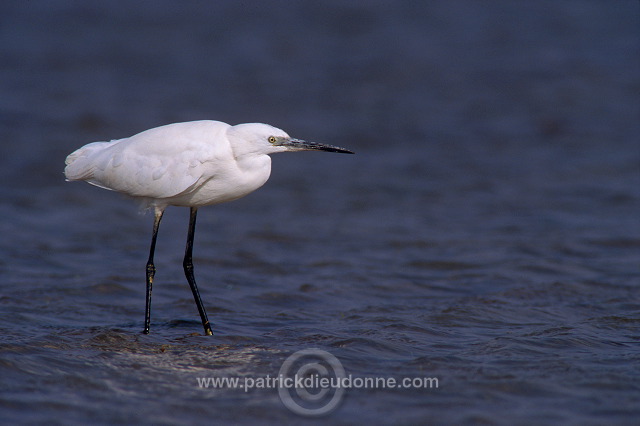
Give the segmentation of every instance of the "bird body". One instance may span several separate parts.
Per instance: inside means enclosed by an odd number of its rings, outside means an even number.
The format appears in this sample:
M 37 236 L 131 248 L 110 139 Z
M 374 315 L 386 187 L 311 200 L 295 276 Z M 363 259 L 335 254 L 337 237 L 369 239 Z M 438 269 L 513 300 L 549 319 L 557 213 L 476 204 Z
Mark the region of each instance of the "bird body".
M 155 212 L 151 246 L 146 269 L 146 301 L 144 333 L 149 333 L 151 293 L 155 273 L 154 254 L 158 230 L 165 208 L 170 205 L 190 207 L 190 219 L 183 267 L 194 297 L 206 335 L 212 335 L 211 327 L 197 288 L 193 272 L 192 253 L 197 211 L 199 207 L 235 200 L 248 194 L 262 186 L 269 179 L 271 168 L 270 154 L 287 151 L 316 150 L 345 153 L 353 153 L 346 149 L 292 138 L 282 130 L 263 123 L 249 123 L 232 126 L 219 121 L 205 120 L 171 124 L 147 130 L 130 137 L 111 141 L 90 143 L 73 152 L 66 158 L 65 176 L 68 181 L 84 180 L 93 185 L 125 194 L 138 199 L 149 207 L 153 207 Z
M 162 208 L 168 205 L 197 207 L 231 201 L 246 195 L 262 186 L 270 176 L 271 162 L 268 151 L 277 152 L 285 150 L 265 143 L 252 150 L 238 134 L 243 130 L 219 121 L 204 120 L 166 125 L 139 133 L 131 137 L 107 142 L 95 142 L 78 149 L 67 157 L 65 173 L 68 180 L 84 180 L 94 185 L 142 199 L 145 204 Z M 269 125 L 254 123 L 239 126 L 247 126 L 266 138 L 270 136 L 289 137 L 286 133 Z

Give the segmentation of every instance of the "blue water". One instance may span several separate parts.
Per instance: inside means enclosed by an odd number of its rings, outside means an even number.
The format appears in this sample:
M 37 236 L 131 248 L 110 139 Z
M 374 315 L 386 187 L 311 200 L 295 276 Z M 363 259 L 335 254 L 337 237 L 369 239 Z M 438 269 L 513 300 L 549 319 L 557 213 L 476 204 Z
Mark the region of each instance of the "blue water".
M 640 78 L 640 7 L 636 1 L 440 2 L 184 2 L 4 1 L 0 7 L 0 385 L 0 420 L 7 424 L 263 424 L 267 423 L 410 424 L 635 424 L 640 413 Z M 159 233 L 150 335 L 143 335 L 144 278 L 152 221 L 132 200 L 82 183 L 63 182 L 64 156 L 87 142 L 125 137 L 160 124 L 201 119 L 270 123 L 297 137 L 351 148 L 356 156 L 312 152 L 274 155 L 272 179 L 257 192 L 236 202 L 200 209 L 194 254 L 195 274 L 215 335 L 205 337 L 181 267 L 189 210 L 169 207 Z M 198 378 L 277 376 L 287 356 L 309 347 L 331 353 L 354 378 L 438 378 L 437 389 L 347 389 L 339 406 L 316 420 L 286 408 L 276 389 L 202 388 Z

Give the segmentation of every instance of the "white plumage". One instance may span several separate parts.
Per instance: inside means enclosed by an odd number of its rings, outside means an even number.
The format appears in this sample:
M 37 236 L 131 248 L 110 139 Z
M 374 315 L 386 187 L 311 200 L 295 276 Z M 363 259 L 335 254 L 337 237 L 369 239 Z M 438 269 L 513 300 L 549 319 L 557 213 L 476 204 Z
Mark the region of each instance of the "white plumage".
M 217 121 L 197 121 L 166 125 L 139 133 L 131 137 L 107 142 L 95 142 L 84 146 L 67 157 L 65 172 L 67 180 L 84 180 L 94 185 L 144 199 L 148 204 L 161 208 L 172 205 L 197 207 L 229 201 L 242 197 L 263 185 L 270 175 L 270 159 L 267 154 L 286 151 L 288 147 L 275 145 L 268 142 L 269 137 L 291 138 L 283 131 L 269 125 L 256 123 L 233 126 Z
M 197 209 L 202 206 L 231 201 L 249 194 L 263 185 L 270 177 L 271 163 L 270 154 L 287 151 L 314 150 L 348 153 L 352 152 L 342 148 L 295 139 L 282 130 L 266 124 L 251 123 L 232 126 L 223 122 L 207 120 L 172 124 L 151 129 L 127 138 L 103 142 L 90 143 L 71 153 L 66 159 L 65 176 L 68 181 L 82 180 L 99 187 L 120 192 L 140 200 L 148 206 L 154 207 L 155 215 L 151 247 L 147 268 L 147 297 L 144 332 L 149 333 L 151 292 L 155 269 L 153 258 L 158 229 L 165 208 L 170 205 L 191 207 L 191 214 L 184 263 L 185 274 L 192 290 L 206 334 L 213 334 L 199 295 L 193 274 L 192 251 Z

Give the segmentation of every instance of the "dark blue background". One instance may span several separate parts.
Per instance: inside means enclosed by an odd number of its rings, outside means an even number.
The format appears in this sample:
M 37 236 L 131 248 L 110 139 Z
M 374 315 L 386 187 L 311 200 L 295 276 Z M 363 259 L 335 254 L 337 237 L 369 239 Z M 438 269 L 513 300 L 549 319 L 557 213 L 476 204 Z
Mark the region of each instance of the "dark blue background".
M 0 418 L 11 423 L 251 423 L 303 421 L 282 406 L 275 391 L 202 390 L 195 377 L 275 375 L 287 355 L 314 346 L 338 356 L 348 373 L 368 377 L 439 377 L 439 390 L 350 390 L 340 408 L 325 419 L 340 423 L 633 424 L 638 418 L 640 206 L 640 8 L 637 1 L 623 1 L 249 2 L 2 1 L 0 14 Z M 357 156 L 311 153 L 275 155 L 271 181 L 254 194 L 230 204 L 201 209 L 195 248 L 196 276 L 214 328 L 214 338 L 191 335 L 201 327 L 180 265 L 187 223 L 187 209 L 168 208 L 159 237 L 151 336 L 141 336 L 144 302 L 144 272 L 152 218 L 136 214 L 136 203 L 87 185 L 63 182 L 64 156 L 85 143 L 124 137 L 161 124 L 200 119 L 270 123 L 297 137 L 352 148 Z

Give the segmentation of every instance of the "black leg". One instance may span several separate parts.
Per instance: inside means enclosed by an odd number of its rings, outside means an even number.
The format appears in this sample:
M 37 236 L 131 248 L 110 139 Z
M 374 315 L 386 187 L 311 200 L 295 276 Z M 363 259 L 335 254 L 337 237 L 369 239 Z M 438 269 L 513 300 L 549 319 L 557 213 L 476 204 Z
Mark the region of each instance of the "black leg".
M 197 208 L 191 206 L 190 213 L 190 218 L 187 241 L 183 265 L 186 277 L 192 291 L 203 325 L 205 335 L 212 335 L 212 330 L 196 284 L 193 272 L 192 254 L 195 226 L 196 224 Z
M 150 318 L 151 298 L 152 286 L 155 273 L 156 270 L 153 261 L 155 249 L 158 230 L 163 215 L 164 209 L 155 208 L 155 213 L 152 238 L 149 257 L 146 267 L 146 298 L 145 319 L 145 323 L 143 333 L 145 334 L 149 334 L 150 324 Z

